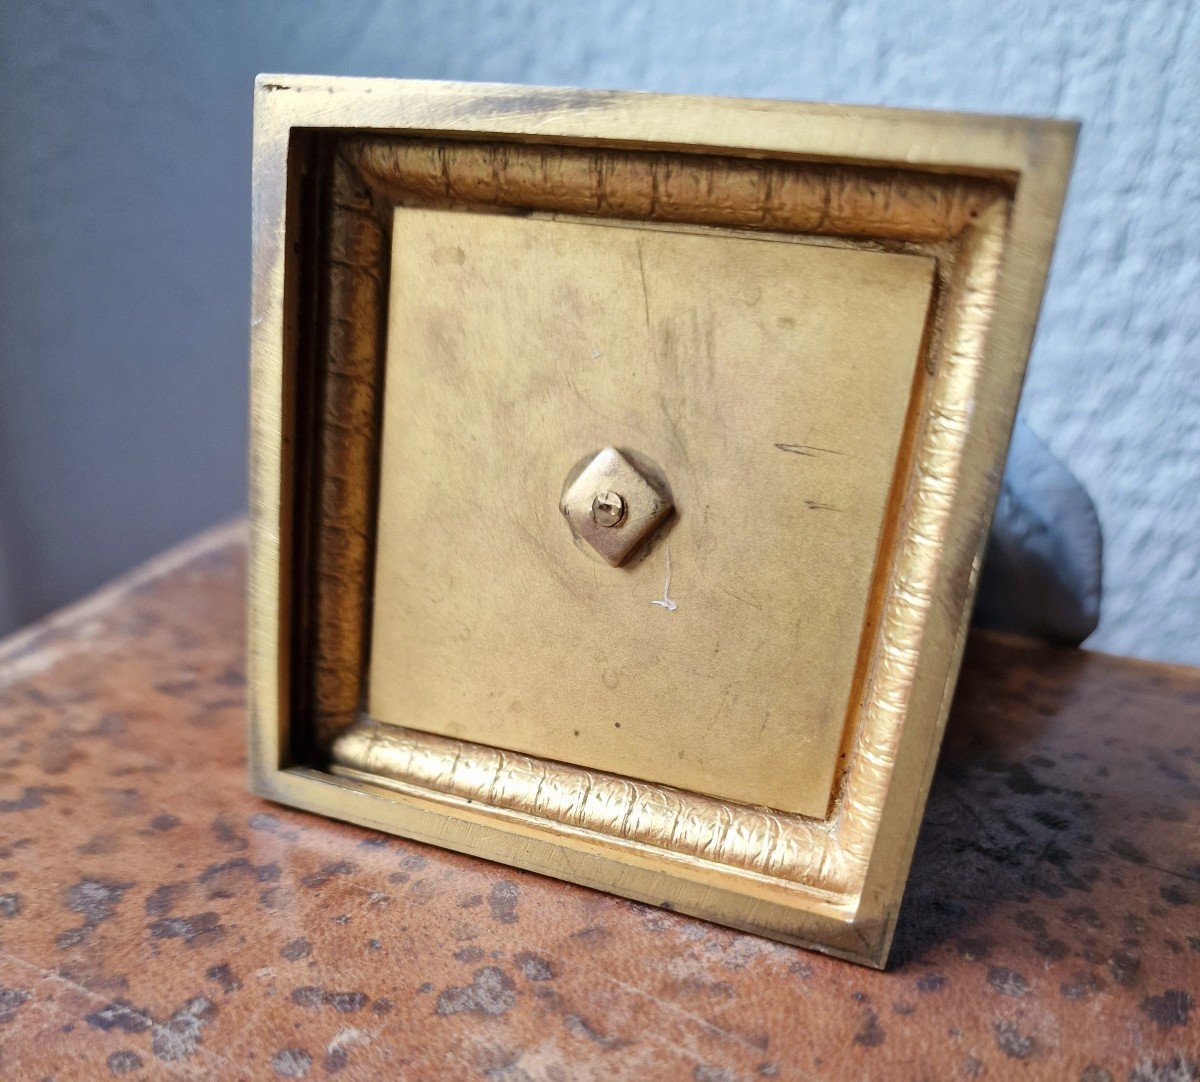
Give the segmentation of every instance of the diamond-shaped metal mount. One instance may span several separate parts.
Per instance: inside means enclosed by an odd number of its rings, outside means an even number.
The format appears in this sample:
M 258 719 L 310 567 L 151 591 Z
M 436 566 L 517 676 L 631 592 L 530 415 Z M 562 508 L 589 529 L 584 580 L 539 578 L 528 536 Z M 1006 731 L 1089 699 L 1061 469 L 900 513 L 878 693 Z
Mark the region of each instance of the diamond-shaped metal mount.
M 625 456 L 613 447 L 606 447 L 598 453 L 564 489 L 560 509 L 574 533 L 589 544 L 606 562 L 615 567 L 621 565 L 669 514 L 673 506 L 669 497 Z

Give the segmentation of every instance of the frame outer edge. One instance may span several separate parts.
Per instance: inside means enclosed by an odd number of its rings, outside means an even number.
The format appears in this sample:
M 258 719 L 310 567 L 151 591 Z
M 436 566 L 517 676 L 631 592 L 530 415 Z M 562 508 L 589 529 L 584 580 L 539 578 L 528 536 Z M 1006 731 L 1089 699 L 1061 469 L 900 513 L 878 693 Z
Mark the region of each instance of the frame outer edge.
M 880 825 L 868 865 L 855 923 L 873 947 L 875 967 L 885 966 L 896 925 L 961 666 L 982 561 L 1047 282 L 1066 197 L 1080 126 L 1074 121 L 1031 122 L 1023 155 L 1029 166 L 1021 173 L 1011 210 L 995 310 L 987 335 L 980 388 L 965 456 L 974 457 L 979 446 L 996 446 L 989 470 L 969 471 L 964 479 L 975 489 L 957 496 L 985 509 L 980 516 L 953 515 L 935 592 L 934 611 L 943 613 L 961 575 L 968 578 L 966 601 L 956 622 L 945 619 L 945 649 L 923 650 L 918 681 L 928 692 L 910 706 L 910 715 L 927 719 L 925 726 L 905 724 L 896 758 L 896 767 L 881 810 Z M 996 363 L 998 354 L 1018 358 L 1020 363 L 1008 366 Z M 939 684 L 942 689 L 935 702 L 932 692 Z
M 247 575 L 247 691 L 250 726 L 247 759 L 250 788 L 257 793 L 269 795 L 272 775 L 281 767 L 288 707 L 286 692 L 286 628 L 283 573 L 288 555 L 284 548 L 283 468 L 288 442 L 284 421 L 284 247 L 288 132 L 259 78 L 254 95 L 252 209 L 252 291 L 250 317 L 250 442 L 248 486 L 251 523 Z

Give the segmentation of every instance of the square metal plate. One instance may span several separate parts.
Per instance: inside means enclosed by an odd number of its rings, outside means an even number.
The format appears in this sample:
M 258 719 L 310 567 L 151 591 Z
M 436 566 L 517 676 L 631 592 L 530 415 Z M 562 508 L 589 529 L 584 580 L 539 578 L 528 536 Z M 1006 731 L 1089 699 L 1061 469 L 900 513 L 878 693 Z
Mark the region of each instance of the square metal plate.
M 260 78 L 256 103 L 253 358 L 252 785 L 272 798 L 875 964 L 884 963 L 954 681 L 977 573 L 1073 152 L 1075 126 L 1060 122 L 595 92 L 282 76 Z
M 846 721 L 879 546 L 930 305 L 935 261 L 926 256 L 819 246 L 774 233 L 707 234 L 681 229 L 401 208 L 394 215 L 368 714 L 381 721 L 789 812 L 824 816 Z M 580 457 L 607 445 L 631 449 L 653 464 L 670 487 L 675 516 L 657 540 L 618 570 L 588 558 L 557 511 L 564 480 Z

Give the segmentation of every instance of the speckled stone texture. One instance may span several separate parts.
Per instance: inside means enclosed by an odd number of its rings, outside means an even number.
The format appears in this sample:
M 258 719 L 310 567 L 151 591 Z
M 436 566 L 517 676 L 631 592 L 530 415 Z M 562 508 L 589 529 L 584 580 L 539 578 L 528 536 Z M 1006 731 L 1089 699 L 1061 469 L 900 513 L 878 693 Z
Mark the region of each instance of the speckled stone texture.
M 243 545 L 240 532 L 221 532 L 0 648 L 0 1078 L 201 1078 L 782 1079 L 1045 1078 L 1087 1081 L 1200 1079 L 1200 673 L 979 635 L 973 640 L 917 854 L 890 970 L 883 974 L 547 879 L 273 806 L 249 795 L 244 782 Z

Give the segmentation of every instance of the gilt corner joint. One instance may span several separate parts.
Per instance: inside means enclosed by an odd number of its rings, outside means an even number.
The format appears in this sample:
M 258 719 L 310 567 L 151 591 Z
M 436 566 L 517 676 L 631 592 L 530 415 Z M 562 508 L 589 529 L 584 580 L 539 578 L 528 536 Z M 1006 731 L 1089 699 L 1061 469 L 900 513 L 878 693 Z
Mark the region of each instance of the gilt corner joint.
M 263 796 L 298 807 L 549 875 L 868 964 L 884 965 L 946 717 L 1073 155 L 1077 126 L 1057 121 L 754 101 L 434 82 L 261 76 L 255 94 L 252 347 L 251 786 Z

